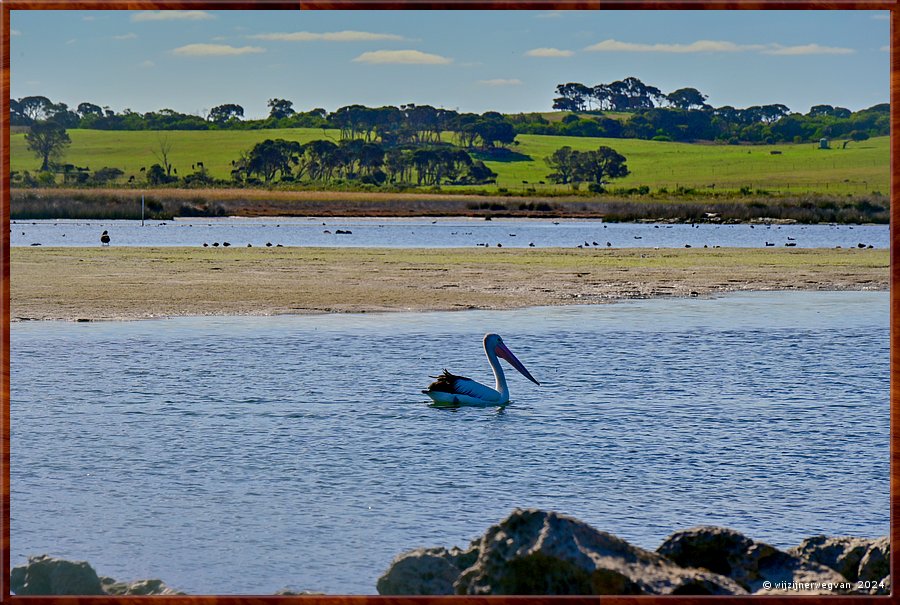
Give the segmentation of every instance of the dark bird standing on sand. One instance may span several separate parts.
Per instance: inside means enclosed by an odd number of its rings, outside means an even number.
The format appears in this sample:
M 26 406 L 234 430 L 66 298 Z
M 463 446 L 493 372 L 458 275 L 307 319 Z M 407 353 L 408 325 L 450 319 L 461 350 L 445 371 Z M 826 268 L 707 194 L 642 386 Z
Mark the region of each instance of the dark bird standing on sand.
M 101 244 L 103 245 L 107 245 L 107 247 L 110 243 L 110 237 L 107 232 L 108 231 L 104 230 L 100 238 Z

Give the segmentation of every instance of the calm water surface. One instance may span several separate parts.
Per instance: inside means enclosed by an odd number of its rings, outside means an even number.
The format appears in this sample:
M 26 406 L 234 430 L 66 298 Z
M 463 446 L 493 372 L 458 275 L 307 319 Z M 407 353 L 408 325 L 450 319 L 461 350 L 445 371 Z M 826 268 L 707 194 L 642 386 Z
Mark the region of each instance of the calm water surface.
M 21 323 L 12 326 L 12 563 L 40 553 L 90 561 L 99 572 L 122 580 L 155 577 L 190 593 L 271 593 L 284 586 L 335 593 L 373 593 L 376 580 L 397 553 L 420 546 L 463 545 L 517 507 L 544 507 L 570 514 L 651 550 L 673 531 L 699 524 L 721 524 L 785 548 L 812 534 L 881 536 L 889 530 L 888 293 L 744 293 L 719 299 L 648 300 L 606 305 L 481 312 L 368 314 L 255 318 L 195 318 L 119 323 Z M 512 403 L 504 408 L 442 410 L 429 407 L 420 391 L 443 366 L 481 381 L 491 379 L 479 340 L 486 331 L 497 331 L 542 384 L 540 388 L 511 372 Z
M 598 220 L 509 219 L 425 218 L 264 218 L 258 219 L 232 218 L 214 219 L 205 218 L 168 221 L 149 221 L 142 227 L 140 221 L 92 221 L 70 220 L 16 221 L 11 224 L 11 246 L 97 246 L 103 230 L 109 231 L 114 246 L 192 246 L 228 242 L 233 246 L 264 245 L 351 247 L 462 247 L 482 245 L 513 247 L 572 247 L 580 245 L 621 248 L 634 247 L 682 248 L 686 246 L 758 247 L 794 245 L 799 248 L 823 248 L 869 246 L 886 249 L 889 245 L 888 225 L 752 225 L 604 223 Z

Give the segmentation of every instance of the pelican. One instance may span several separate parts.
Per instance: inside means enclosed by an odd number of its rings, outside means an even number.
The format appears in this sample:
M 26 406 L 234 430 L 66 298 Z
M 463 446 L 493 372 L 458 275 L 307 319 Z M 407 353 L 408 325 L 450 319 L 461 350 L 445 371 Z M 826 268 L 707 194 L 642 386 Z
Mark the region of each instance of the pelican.
M 498 356 L 503 358 L 524 376 L 536 384 L 541 385 L 506 346 L 499 335 L 491 333 L 485 335 L 483 343 L 485 353 L 492 368 L 495 378 L 495 389 L 465 377 L 453 375 L 445 369 L 442 375 L 421 393 L 428 395 L 437 405 L 472 405 L 490 406 L 506 404 L 509 400 L 509 391 L 504 373 L 499 361 Z

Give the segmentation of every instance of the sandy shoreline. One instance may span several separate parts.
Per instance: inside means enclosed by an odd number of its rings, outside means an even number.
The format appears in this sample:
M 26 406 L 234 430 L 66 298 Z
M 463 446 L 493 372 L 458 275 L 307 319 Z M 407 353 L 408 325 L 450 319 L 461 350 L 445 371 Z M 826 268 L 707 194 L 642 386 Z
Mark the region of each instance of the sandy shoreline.
M 520 308 L 534 306 L 599 303 L 632 298 L 693 296 L 746 290 L 887 290 L 889 286 L 889 250 L 740 249 L 736 248 L 675 250 L 627 249 L 599 250 L 555 249 L 509 249 L 241 248 L 219 249 L 189 248 L 11 248 L 11 320 L 128 320 L 195 315 L 263 315 L 329 312 L 366 312 Z

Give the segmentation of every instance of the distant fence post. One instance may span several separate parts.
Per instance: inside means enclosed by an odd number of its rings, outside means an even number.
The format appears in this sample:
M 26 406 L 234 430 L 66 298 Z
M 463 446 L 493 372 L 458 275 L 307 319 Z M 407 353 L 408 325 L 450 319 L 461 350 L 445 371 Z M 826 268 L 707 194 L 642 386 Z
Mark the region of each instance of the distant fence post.
M 145 207 L 144 196 L 142 193 L 141 208 L 141 225 L 144 226 L 144 209 Z

